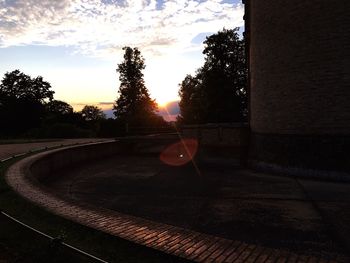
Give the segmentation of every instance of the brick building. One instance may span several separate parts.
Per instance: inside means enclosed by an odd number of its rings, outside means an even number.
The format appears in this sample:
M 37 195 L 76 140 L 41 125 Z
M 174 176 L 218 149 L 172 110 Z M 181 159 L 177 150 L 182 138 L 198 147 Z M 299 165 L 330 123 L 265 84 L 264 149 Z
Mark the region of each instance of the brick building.
M 245 0 L 245 7 L 246 38 L 247 36 L 250 81 L 249 86 L 251 142 L 250 149 L 251 159 L 260 162 L 323 170 L 350 171 L 350 14 L 350 0 L 327 1 L 323 0 L 296 0 L 292 1 L 266 0 Z

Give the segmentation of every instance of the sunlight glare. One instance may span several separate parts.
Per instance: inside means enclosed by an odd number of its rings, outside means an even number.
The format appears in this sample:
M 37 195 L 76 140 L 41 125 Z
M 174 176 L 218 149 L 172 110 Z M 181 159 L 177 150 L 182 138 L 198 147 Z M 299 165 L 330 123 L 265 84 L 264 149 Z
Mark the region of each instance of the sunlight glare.
M 171 166 L 181 166 L 186 164 L 193 160 L 193 159 L 197 152 L 198 148 L 198 141 L 195 139 L 181 139 L 180 141 L 169 146 L 163 151 L 161 152 L 160 156 L 160 160 L 164 163 Z

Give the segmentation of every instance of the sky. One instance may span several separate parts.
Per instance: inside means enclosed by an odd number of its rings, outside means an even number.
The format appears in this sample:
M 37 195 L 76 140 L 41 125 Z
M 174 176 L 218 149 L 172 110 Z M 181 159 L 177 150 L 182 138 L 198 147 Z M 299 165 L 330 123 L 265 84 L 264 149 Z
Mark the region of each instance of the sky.
M 73 106 L 75 110 L 79 110 L 85 105 L 96 105 L 107 111 L 111 108 L 118 95 L 119 82 L 116 70 L 118 63 L 123 62 L 123 46 L 138 47 L 145 60 L 146 68 L 143 73 L 146 85 L 152 97 L 161 105 L 178 100 L 178 85 L 187 74 L 192 74 L 203 64 L 204 58 L 202 54 L 204 38 L 224 28 L 243 27 L 243 6 L 239 0 L 77 0 L 0 0 L 0 74 L 1 80 L 5 73 L 17 69 L 32 77 L 43 76 L 44 80 L 51 83 L 55 99 L 65 101 Z

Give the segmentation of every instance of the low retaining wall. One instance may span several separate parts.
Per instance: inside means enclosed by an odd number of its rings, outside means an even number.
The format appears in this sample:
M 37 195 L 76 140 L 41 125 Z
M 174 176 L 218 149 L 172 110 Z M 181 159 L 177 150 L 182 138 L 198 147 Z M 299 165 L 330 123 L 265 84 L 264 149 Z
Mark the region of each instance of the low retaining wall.
M 94 161 L 109 157 L 114 155 L 135 154 L 158 154 L 166 147 L 170 144 L 176 142 L 176 137 L 172 136 L 166 137 L 135 137 L 127 138 L 113 142 L 99 143 L 90 144 L 88 145 L 76 146 L 58 150 L 46 155 L 41 158 L 36 160 L 30 165 L 29 170 L 30 174 L 37 180 L 44 180 L 47 175 L 68 167 L 76 166 L 85 162 Z
M 45 178 L 48 175 L 58 170 L 71 166 L 77 165 L 84 162 L 101 159 L 112 155 L 120 153 L 124 150 L 118 142 L 112 142 L 110 143 L 103 143 L 93 144 L 81 146 L 71 147 L 63 149 L 58 150 L 46 155 L 39 159 L 34 161 L 29 168 L 30 172 L 36 179 L 41 180 Z
M 69 147 L 57 150 L 44 155 L 40 158 L 35 159 L 27 168 L 26 174 L 28 174 L 31 180 L 35 180 L 40 181 L 45 180 L 47 176 L 66 168 L 80 165 L 87 162 L 95 161 L 115 155 L 153 154 L 159 154 L 167 147 L 172 144 L 180 141 L 179 135 L 161 135 L 157 136 L 141 136 L 129 137 L 111 142 L 94 143 L 92 144 Z M 201 133 L 205 135 L 215 133 L 222 134 L 223 141 L 218 145 L 212 142 L 216 140 L 204 140 L 188 133 L 184 137 L 198 138 L 200 144 L 198 153 L 196 157 L 196 161 L 211 162 L 236 165 L 241 164 L 242 156 L 244 156 L 247 143 L 246 137 L 245 128 L 241 127 L 218 127 L 206 126 L 206 129 L 201 129 Z M 236 134 L 229 144 L 228 142 L 229 134 Z M 207 143 L 209 141 L 212 143 Z

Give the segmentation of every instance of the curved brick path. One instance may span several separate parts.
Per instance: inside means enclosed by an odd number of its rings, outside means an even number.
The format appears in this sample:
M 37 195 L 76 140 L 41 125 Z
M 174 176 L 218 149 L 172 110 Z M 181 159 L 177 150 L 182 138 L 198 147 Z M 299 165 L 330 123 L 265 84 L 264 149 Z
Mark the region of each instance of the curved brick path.
M 70 201 L 62 199 L 49 193 L 43 186 L 34 184 L 24 176 L 24 172 L 34 160 L 40 158 L 49 152 L 45 152 L 24 159 L 9 168 L 6 177 L 8 184 L 24 197 L 60 216 L 76 222 L 105 232 L 151 248 L 157 249 L 169 254 L 178 256 L 198 262 L 350 262 L 348 258 L 325 259 L 304 255 L 298 255 L 289 251 L 270 248 L 259 246 L 238 241 L 234 241 L 209 235 L 136 217 L 101 208 L 93 207 L 86 204 L 80 204 Z

